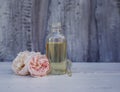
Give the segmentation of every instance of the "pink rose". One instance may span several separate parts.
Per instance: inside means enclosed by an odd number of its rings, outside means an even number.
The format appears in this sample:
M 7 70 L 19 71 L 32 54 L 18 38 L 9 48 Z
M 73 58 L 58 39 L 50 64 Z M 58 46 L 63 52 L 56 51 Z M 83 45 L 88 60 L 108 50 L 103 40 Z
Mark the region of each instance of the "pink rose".
M 41 77 L 47 75 L 50 69 L 50 65 L 48 60 L 46 56 L 44 55 L 37 54 L 33 56 L 29 59 L 28 67 L 29 73 L 30 71 L 31 76 Z

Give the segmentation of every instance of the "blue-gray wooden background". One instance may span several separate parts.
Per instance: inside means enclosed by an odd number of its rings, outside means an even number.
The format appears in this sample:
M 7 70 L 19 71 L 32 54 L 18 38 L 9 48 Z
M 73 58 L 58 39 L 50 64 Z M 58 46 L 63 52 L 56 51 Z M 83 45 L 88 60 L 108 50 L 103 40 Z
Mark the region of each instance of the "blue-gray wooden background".
M 30 50 L 39 51 L 43 53 L 45 53 L 45 39 L 50 30 L 50 26 L 52 23 L 61 22 L 63 31 L 62 31 L 65 35 L 67 39 L 68 44 L 68 48 L 67 52 L 68 54 L 68 58 L 75 62 L 120 62 L 120 0 L 0 0 L 0 61 L 11 61 L 14 59 L 18 52 L 26 50 Z

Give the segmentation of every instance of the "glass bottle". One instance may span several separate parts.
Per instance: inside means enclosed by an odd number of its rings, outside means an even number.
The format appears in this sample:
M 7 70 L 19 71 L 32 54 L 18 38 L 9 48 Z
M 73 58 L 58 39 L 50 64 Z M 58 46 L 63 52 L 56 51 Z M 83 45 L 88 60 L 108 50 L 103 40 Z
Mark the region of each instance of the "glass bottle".
M 59 23 L 55 24 L 53 24 L 51 30 L 51 31 L 47 37 L 46 40 L 46 55 L 48 58 L 50 62 L 50 74 L 54 74 L 56 75 L 61 74 L 65 74 L 66 72 L 67 65 L 66 58 L 66 46 L 67 44 L 65 36 L 62 34 L 61 33 L 62 27 L 61 29 L 61 24 Z

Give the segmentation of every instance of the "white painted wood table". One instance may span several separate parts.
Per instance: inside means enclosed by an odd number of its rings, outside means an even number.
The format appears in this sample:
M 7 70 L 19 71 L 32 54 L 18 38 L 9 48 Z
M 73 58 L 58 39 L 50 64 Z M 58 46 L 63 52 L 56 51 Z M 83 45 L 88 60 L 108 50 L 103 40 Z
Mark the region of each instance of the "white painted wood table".
M 67 75 L 54 76 L 54 75 L 38 78 L 33 78 L 29 76 L 18 76 L 13 73 L 11 69 L 11 63 L 9 62 L 0 62 L 0 92 L 120 92 L 120 63 L 73 63 L 72 69 L 73 73 L 72 77 L 68 77 Z

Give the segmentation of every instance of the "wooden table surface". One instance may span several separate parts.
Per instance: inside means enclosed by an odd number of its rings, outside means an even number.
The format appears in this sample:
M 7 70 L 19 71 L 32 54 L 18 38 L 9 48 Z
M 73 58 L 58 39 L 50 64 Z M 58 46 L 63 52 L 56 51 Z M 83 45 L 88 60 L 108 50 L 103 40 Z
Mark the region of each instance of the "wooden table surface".
M 58 75 L 60 76 L 50 75 L 45 77 L 35 78 L 28 76 L 18 76 L 13 73 L 11 69 L 11 63 L 9 62 L 0 62 L 0 92 L 120 92 L 120 63 L 73 63 L 72 70 L 73 72 L 72 77 L 68 77 L 67 75 Z

